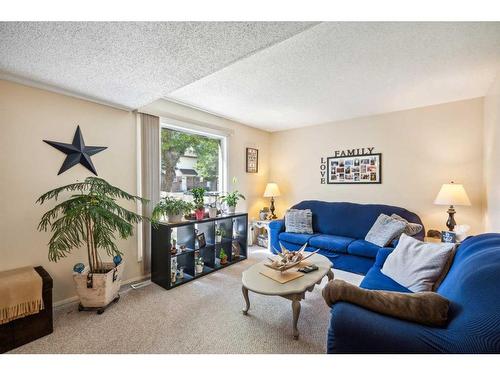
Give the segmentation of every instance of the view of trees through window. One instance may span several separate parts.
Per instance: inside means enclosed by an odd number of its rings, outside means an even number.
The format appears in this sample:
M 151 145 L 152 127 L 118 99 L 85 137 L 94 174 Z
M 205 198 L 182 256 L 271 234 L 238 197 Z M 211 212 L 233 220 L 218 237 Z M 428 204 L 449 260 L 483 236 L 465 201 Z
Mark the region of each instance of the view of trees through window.
M 162 196 L 169 195 L 176 195 L 174 193 L 184 193 L 195 187 L 204 187 L 211 192 L 215 192 L 219 191 L 219 174 L 221 151 L 221 140 L 201 135 L 164 128 L 161 129 L 161 186 Z

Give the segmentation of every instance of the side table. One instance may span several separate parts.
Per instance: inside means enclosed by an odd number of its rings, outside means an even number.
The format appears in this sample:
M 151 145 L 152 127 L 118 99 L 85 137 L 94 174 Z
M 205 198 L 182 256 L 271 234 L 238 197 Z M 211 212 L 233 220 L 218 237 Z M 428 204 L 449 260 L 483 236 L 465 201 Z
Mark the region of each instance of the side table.
M 251 240 L 252 238 L 252 244 L 256 244 L 260 246 L 265 247 L 271 252 L 271 244 L 270 237 L 269 224 L 272 220 L 253 220 L 250 225 L 252 233 Z M 259 239 L 260 236 L 260 241 Z

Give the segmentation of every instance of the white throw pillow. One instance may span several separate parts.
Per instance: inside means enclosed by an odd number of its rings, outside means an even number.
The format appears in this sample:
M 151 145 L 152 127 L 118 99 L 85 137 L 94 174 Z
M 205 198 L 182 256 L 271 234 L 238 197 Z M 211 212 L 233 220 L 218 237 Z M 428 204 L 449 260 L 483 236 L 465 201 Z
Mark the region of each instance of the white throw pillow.
M 416 223 L 412 223 L 400 216 L 396 214 L 392 214 L 391 217 L 394 219 L 398 220 L 403 221 L 406 225 L 404 232 L 406 234 L 410 236 L 413 236 L 420 232 L 423 228 L 424 227 L 420 224 Z
M 381 270 L 381 272 L 395 281 L 413 292 L 432 291 L 436 282 L 440 277 L 451 255 L 452 256 L 455 244 L 447 243 L 426 243 L 415 239 L 409 236 L 402 234 L 396 247 L 393 251 L 387 258 Z

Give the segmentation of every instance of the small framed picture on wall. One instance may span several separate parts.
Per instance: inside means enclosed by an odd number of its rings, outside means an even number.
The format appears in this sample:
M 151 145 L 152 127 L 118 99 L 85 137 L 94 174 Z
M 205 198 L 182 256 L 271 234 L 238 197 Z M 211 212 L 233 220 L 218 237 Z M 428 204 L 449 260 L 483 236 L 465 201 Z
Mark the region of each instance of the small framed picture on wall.
M 249 173 L 258 173 L 258 149 L 252 148 L 246 148 L 246 172 Z

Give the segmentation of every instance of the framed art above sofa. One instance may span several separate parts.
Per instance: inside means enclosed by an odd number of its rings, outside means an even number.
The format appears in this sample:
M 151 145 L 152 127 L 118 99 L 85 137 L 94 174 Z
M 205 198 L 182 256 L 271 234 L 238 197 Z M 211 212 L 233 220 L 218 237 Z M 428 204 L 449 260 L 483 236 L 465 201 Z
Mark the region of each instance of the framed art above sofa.
M 382 153 L 377 153 L 375 154 L 353 156 L 329 157 L 327 159 L 327 184 L 380 184 L 382 181 Z

